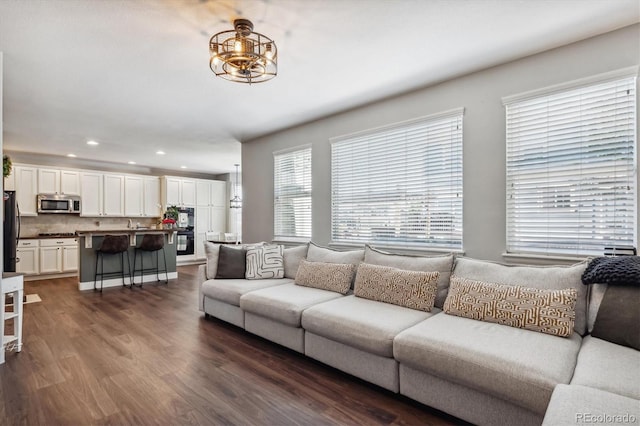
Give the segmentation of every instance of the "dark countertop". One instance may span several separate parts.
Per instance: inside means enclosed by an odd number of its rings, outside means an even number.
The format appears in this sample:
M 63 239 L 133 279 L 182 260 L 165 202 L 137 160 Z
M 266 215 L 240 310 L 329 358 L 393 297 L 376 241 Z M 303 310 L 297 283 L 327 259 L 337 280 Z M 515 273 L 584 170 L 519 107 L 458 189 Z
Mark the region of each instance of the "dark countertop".
M 89 230 L 75 231 L 79 237 L 91 235 L 96 236 L 111 234 L 149 234 L 158 233 L 169 234 L 174 233 L 179 231 L 181 229 L 132 229 L 127 228 L 123 229 L 109 229 L 107 230 L 103 229 Z
M 2 274 L 2 278 L 5 279 L 26 275 L 24 273 L 10 272 L 3 272 Z
M 49 239 L 64 239 L 77 238 L 77 235 L 65 236 L 39 236 L 35 235 L 37 236 L 20 236 L 19 239 L 22 240 L 29 240 L 34 239 L 32 240 Z

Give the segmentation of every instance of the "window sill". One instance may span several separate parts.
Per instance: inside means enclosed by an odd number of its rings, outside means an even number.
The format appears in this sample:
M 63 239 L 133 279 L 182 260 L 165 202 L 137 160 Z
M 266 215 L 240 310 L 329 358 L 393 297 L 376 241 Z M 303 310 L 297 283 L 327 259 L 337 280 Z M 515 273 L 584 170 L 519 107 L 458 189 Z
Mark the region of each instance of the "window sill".
M 466 253 L 462 250 L 440 248 L 420 247 L 393 245 L 374 244 L 366 243 L 371 247 L 378 250 L 388 251 L 394 254 L 404 254 L 402 253 L 417 255 L 439 255 L 452 253 L 459 256 L 463 256 Z M 327 245 L 331 248 L 342 249 L 358 249 L 364 248 L 365 244 L 331 242 Z
M 589 256 L 571 256 L 550 254 L 546 255 L 542 254 L 524 253 L 508 253 L 506 252 L 501 255 L 508 263 L 522 263 L 538 265 L 548 265 L 561 263 L 562 264 L 571 264 L 581 262 L 592 258 Z

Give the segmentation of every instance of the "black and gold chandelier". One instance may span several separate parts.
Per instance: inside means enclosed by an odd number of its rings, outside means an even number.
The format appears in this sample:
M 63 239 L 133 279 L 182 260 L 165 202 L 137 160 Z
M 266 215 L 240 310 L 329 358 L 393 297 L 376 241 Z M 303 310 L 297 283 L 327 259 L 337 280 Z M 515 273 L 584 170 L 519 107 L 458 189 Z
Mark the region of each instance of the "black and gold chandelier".
M 253 23 L 246 19 L 235 19 L 234 24 L 235 30 L 231 30 L 220 32 L 212 36 L 209 43 L 210 55 L 210 68 L 218 76 L 228 80 L 243 83 L 260 83 L 271 79 L 277 75 L 277 47 L 273 40 L 259 33 L 253 32 Z

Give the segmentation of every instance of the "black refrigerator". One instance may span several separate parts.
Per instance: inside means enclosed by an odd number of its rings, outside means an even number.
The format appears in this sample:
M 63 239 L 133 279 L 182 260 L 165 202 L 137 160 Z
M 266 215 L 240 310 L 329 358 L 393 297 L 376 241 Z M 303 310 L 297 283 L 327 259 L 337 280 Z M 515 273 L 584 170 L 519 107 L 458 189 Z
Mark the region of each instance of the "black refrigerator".
M 3 238 L 4 272 L 15 272 L 17 260 L 16 248 L 20 232 L 20 225 L 19 208 L 17 202 L 15 191 L 4 191 L 3 198 L 4 202 L 3 231 Z

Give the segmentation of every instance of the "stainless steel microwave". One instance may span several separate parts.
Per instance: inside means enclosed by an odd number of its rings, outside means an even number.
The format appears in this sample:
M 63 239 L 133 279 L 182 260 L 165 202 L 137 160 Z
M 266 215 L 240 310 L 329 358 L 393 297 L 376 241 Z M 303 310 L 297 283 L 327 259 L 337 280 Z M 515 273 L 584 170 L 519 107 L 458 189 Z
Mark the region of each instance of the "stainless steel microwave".
M 79 196 L 52 194 L 39 194 L 37 197 L 37 209 L 38 213 L 58 213 L 77 214 L 81 213 L 81 204 Z

